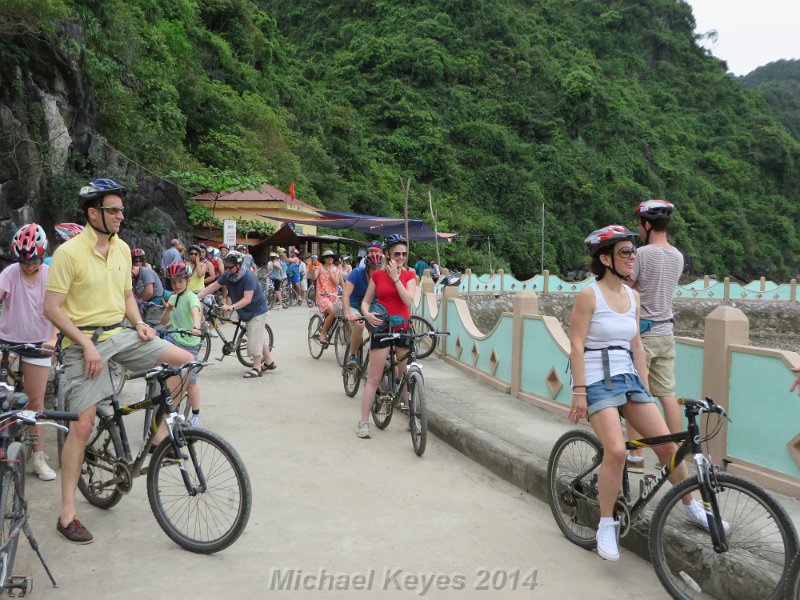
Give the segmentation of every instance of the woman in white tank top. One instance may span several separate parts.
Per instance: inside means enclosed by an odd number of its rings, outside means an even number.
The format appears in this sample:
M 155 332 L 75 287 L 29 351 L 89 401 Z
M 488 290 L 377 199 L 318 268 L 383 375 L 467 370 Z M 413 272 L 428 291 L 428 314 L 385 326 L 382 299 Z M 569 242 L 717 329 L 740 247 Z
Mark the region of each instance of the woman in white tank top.
M 669 430 L 648 389 L 646 359 L 639 333 L 639 294 L 623 283 L 632 275 L 635 260 L 634 233 L 622 226 L 612 225 L 595 231 L 585 240 L 591 256 L 591 270 L 596 276 L 596 282 L 580 291 L 573 307 L 570 332 L 573 397 L 569 419 L 574 424 L 586 416 L 605 449 L 598 484 L 601 517 L 597 533 L 597 552 L 603 559 L 615 561 L 619 558 L 617 536 L 618 522 L 614 520 L 613 508 L 621 487 L 627 452 L 619 413 L 645 437 L 668 435 Z M 683 500 L 687 510 L 687 520 L 700 527 L 707 526 L 702 507 L 688 495 Z M 676 452 L 676 444 L 661 444 L 653 448 L 662 465 Z M 686 466 L 682 464 L 669 478 L 674 485 L 687 476 Z

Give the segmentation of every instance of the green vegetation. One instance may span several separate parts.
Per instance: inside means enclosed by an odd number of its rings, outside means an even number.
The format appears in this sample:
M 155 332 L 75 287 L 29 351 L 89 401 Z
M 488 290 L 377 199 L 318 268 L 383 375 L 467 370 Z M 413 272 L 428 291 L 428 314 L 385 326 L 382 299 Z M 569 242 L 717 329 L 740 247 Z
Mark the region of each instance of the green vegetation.
M 677 204 L 675 241 L 687 254 L 692 273 L 779 278 L 797 274 L 800 242 L 794 225 L 800 221 L 800 143 L 777 121 L 760 94 L 746 89 L 695 42 L 691 8 L 681 0 L 598 1 L 590 0 L 376 0 L 369 2 L 342 0 L 62 0 L 85 33 L 84 47 L 62 42 L 82 62 L 96 96 L 99 132 L 127 155 L 156 172 L 195 171 L 203 167 L 260 174 L 281 189 L 295 179 L 299 198 L 324 208 L 394 216 L 402 214 L 402 181 L 411 176 L 410 215 L 427 218 L 428 189 L 432 191 L 441 230 L 459 232 L 459 241 L 442 248 L 445 265 L 487 270 L 487 236 L 491 237 L 493 262 L 523 277 L 539 268 L 541 204 L 546 210 L 544 264 L 555 273 L 586 266 L 582 240 L 590 230 L 615 221 L 631 225 L 634 205 L 644 199 L 661 196 Z M 7 38 L 0 38 L 0 56 L 24 62 Z M 17 5 L 61 6 L 56 1 L 16 0 Z M 433 248 L 422 244 L 419 249 L 431 258 Z
M 767 102 L 775 112 L 777 118 L 796 138 L 800 140 L 800 60 L 779 60 L 754 70 L 740 79 L 747 88 L 754 88 L 763 94 Z

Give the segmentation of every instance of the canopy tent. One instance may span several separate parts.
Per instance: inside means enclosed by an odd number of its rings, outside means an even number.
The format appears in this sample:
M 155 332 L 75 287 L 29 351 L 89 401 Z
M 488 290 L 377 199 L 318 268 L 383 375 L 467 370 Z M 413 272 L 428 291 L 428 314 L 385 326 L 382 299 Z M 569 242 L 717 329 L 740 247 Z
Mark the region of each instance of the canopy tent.
M 268 217 L 277 221 L 337 229 L 350 229 L 365 232 L 377 237 L 382 237 L 394 234 L 405 234 L 405 225 L 404 219 L 356 214 L 341 213 L 322 210 L 317 210 L 323 217 L 318 219 L 296 219 Z M 436 233 L 421 220 L 408 220 L 408 235 L 411 240 L 418 241 L 434 242 L 436 238 Z M 450 242 L 456 234 L 439 232 L 438 236 L 439 242 Z

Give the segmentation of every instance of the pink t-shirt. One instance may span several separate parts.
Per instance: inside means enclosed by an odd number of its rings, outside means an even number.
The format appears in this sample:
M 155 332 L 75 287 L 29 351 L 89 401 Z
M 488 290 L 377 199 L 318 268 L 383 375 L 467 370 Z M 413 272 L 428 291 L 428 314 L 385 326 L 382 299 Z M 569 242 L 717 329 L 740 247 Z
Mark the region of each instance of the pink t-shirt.
M 52 336 L 53 326 L 44 315 L 43 309 L 48 266 L 43 264 L 40 268 L 38 280 L 33 283 L 29 283 L 23 280 L 19 263 L 15 263 L 0 272 L 0 289 L 6 293 L 3 299 L 3 309 L 0 318 L 0 339 L 10 342 L 23 343 L 41 343 L 49 340 Z

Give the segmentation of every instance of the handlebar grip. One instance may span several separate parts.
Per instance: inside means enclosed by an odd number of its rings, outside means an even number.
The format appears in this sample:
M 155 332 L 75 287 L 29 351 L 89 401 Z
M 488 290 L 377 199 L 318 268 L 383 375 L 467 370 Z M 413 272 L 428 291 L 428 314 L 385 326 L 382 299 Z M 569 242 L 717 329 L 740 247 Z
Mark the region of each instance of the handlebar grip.
M 45 419 L 50 420 L 74 421 L 78 420 L 79 416 L 78 413 L 70 411 L 64 411 L 46 410 L 41 412 L 41 416 Z
M 125 373 L 125 378 L 126 380 L 130 380 L 144 377 L 147 373 L 149 371 L 145 370 L 140 371 L 130 372 Z

